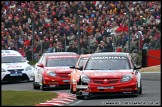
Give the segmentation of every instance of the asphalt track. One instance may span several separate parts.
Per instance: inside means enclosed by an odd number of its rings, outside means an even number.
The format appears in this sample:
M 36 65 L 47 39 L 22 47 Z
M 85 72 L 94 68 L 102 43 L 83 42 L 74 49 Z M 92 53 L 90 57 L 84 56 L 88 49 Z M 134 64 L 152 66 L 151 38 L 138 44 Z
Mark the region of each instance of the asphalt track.
M 143 93 L 137 97 L 119 96 L 111 97 L 113 96 L 105 97 L 93 97 L 89 99 L 85 100 L 77 100 L 77 99 L 65 106 L 109 106 L 109 105 L 113 106 L 119 105 L 124 106 L 122 105 L 131 106 L 136 106 L 141 105 L 146 106 L 150 105 L 152 106 L 161 105 L 161 73 L 142 73 L 142 83 Z M 41 90 L 34 90 L 32 86 L 32 82 L 17 82 L 15 83 L 3 83 L 1 86 L 1 90 L 18 90 L 39 91 L 43 91 Z M 48 90 L 49 91 L 58 92 L 62 92 L 69 93 L 69 87 L 64 87 L 66 88 L 59 88 Z

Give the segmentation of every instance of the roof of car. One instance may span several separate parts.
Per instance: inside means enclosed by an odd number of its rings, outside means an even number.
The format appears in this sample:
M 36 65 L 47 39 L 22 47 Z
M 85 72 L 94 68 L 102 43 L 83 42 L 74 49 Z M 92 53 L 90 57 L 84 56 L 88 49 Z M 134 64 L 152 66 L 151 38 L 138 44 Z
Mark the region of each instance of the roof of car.
M 91 55 L 94 56 L 103 56 L 108 55 L 111 56 L 109 55 L 118 56 L 125 56 L 129 55 L 129 53 L 119 52 L 103 52 L 101 53 L 95 53 Z
M 93 54 L 81 54 L 80 57 L 88 57 L 92 55 Z
M 53 53 L 45 53 L 43 54 L 47 56 L 54 55 L 79 55 L 73 52 L 55 52 Z
M 20 53 L 18 51 L 12 50 L 1 50 L 1 53 Z

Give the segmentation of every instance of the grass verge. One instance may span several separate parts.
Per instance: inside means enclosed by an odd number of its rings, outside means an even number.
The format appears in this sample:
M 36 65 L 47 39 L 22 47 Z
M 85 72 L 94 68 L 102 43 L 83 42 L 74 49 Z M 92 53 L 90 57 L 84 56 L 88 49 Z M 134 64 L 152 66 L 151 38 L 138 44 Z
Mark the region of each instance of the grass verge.
M 3 90 L 5 91 L 1 91 L 2 95 L 1 99 L 2 103 L 2 106 L 34 106 L 36 104 L 42 103 L 48 100 L 52 100 L 50 99 L 57 97 L 57 93 L 51 92 L 44 92 L 40 91 L 42 92 L 34 91 L 19 91 Z
M 159 65 L 157 66 L 145 67 L 140 69 L 140 72 L 160 72 L 161 70 L 161 65 Z

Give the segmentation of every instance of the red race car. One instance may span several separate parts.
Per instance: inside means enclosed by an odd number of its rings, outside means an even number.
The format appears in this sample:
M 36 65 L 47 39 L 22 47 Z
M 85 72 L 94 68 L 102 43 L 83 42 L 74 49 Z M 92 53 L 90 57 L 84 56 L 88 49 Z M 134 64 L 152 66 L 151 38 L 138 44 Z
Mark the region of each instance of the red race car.
M 34 75 L 35 73 L 33 84 L 33 88 L 36 89 L 40 89 L 41 85 L 42 86 L 42 90 L 45 90 L 51 87 L 55 87 L 68 85 L 68 87 L 70 83 L 70 79 L 68 75 L 72 72 L 71 66 L 75 66 L 76 63 L 79 57 L 79 55 L 75 53 L 71 52 L 57 52 L 53 53 L 44 53 L 39 60 L 35 65 Z
M 101 96 L 100 95 L 108 96 L 106 95 L 130 95 L 137 96 L 142 93 L 142 89 L 141 76 L 140 72 L 136 69 L 140 69 L 140 67 L 135 66 L 133 67 L 129 53 L 113 52 L 108 52 L 103 53 L 95 53 L 90 56 L 85 66 L 81 69 L 82 67 L 77 68 L 83 72 L 78 76 L 76 88 L 76 95 L 77 99 L 84 99 L 86 95 L 88 97 L 97 95 Z
M 76 93 L 76 82 L 80 73 L 83 71 L 80 70 L 75 68 L 83 67 L 86 63 L 88 59 L 91 54 L 84 54 L 80 55 L 80 56 L 75 66 L 69 68 L 75 69 L 71 72 L 70 77 L 70 93 L 74 93 L 72 94 Z

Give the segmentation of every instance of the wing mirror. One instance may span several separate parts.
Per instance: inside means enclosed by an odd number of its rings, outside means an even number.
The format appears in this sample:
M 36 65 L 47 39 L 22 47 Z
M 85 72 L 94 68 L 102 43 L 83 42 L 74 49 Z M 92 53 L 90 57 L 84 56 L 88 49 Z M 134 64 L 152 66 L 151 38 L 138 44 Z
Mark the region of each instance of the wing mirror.
M 76 68 L 79 70 L 83 70 L 83 66 L 80 66 Z
M 41 63 L 37 64 L 38 67 L 44 68 L 44 65 Z
M 140 69 L 141 69 L 141 66 L 139 65 L 137 66 L 136 64 L 133 69 L 135 70 Z
M 76 67 L 74 66 L 70 66 L 71 69 L 76 69 Z
M 79 67 L 72 66 L 69 68 L 74 69 L 83 70 L 83 66 L 77 66 Z

